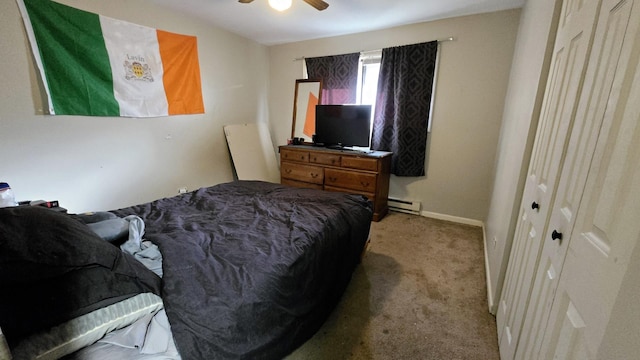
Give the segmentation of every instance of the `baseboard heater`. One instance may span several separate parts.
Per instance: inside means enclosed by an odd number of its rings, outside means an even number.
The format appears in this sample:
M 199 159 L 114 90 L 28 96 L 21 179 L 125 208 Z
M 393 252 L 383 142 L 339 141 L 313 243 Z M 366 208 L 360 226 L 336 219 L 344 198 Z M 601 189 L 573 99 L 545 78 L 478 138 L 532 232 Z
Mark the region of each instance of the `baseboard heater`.
M 388 198 L 388 204 L 389 210 L 417 215 L 420 215 L 421 202 L 417 201 L 403 200 L 402 199 Z

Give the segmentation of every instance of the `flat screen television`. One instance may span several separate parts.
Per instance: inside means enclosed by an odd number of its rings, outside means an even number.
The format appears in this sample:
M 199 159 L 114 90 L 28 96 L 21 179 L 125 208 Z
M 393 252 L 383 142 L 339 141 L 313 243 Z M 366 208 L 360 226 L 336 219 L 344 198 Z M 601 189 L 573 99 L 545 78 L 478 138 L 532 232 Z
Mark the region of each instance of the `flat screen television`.
M 349 147 L 353 146 L 364 147 L 369 147 L 371 115 L 371 105 L 316 105 L 316 111 L 315 138 L 314 142 L 329 147 Z

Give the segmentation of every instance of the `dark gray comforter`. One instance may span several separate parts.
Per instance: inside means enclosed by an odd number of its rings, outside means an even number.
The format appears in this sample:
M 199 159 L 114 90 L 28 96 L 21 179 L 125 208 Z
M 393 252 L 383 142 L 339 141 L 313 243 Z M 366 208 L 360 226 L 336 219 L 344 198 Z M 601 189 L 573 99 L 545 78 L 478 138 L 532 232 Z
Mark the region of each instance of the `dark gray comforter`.
M 333 309 L 348 283 L 368 237 L 372 212 L 370 202 L 361 196 L 292 188 L 263 182 L 239 181 L 202 189 L 186 194 L 114 211 L 119 216 L 138 215 L 146 222 L 145 238 L 158 245 L 163 255 L 162 295 L 178 349 L 184 359 L 219 359 L 234 358 L 271 359 L 283 357 L 313 335 Z

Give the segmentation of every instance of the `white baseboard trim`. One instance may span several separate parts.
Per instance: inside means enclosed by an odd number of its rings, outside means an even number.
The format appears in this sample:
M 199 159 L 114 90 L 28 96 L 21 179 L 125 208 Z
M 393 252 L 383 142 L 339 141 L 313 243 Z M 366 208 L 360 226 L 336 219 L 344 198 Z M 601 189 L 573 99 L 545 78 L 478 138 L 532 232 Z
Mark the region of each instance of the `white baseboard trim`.
M 496 307 L 494 303 L 492 286 L 489 262 L 487 237 L 486 234 L 486 230 L 483 225 L 483 233 L 484 253 L 484 257 L 485 269 L 487 292 L 488 310 L 490 314 L 496 315 Z
M 425 217 L 454 222 L 474 226 L 483 227 L 484 223 L 482 221 L 478 220 L 460 217 L 432 212 L 426 211 L 421 211 L 421 215 Z

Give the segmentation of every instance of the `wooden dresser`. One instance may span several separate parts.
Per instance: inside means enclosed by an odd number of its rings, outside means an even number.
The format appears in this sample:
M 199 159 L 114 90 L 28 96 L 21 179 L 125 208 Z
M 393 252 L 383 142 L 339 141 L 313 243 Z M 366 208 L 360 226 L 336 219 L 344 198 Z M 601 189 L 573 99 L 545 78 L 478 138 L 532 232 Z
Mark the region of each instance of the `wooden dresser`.
M 391 157 L 392 153 L 377 151 L 367 153 L 345 150 L 336 150 L 306 145 L 287 145 L 279 147 L 281 183 L 292 186 L 365 195 L 371 200 L 374 205 L 373 221 L 380 221 L 388 212 L 387 198 L 388 197 Z

